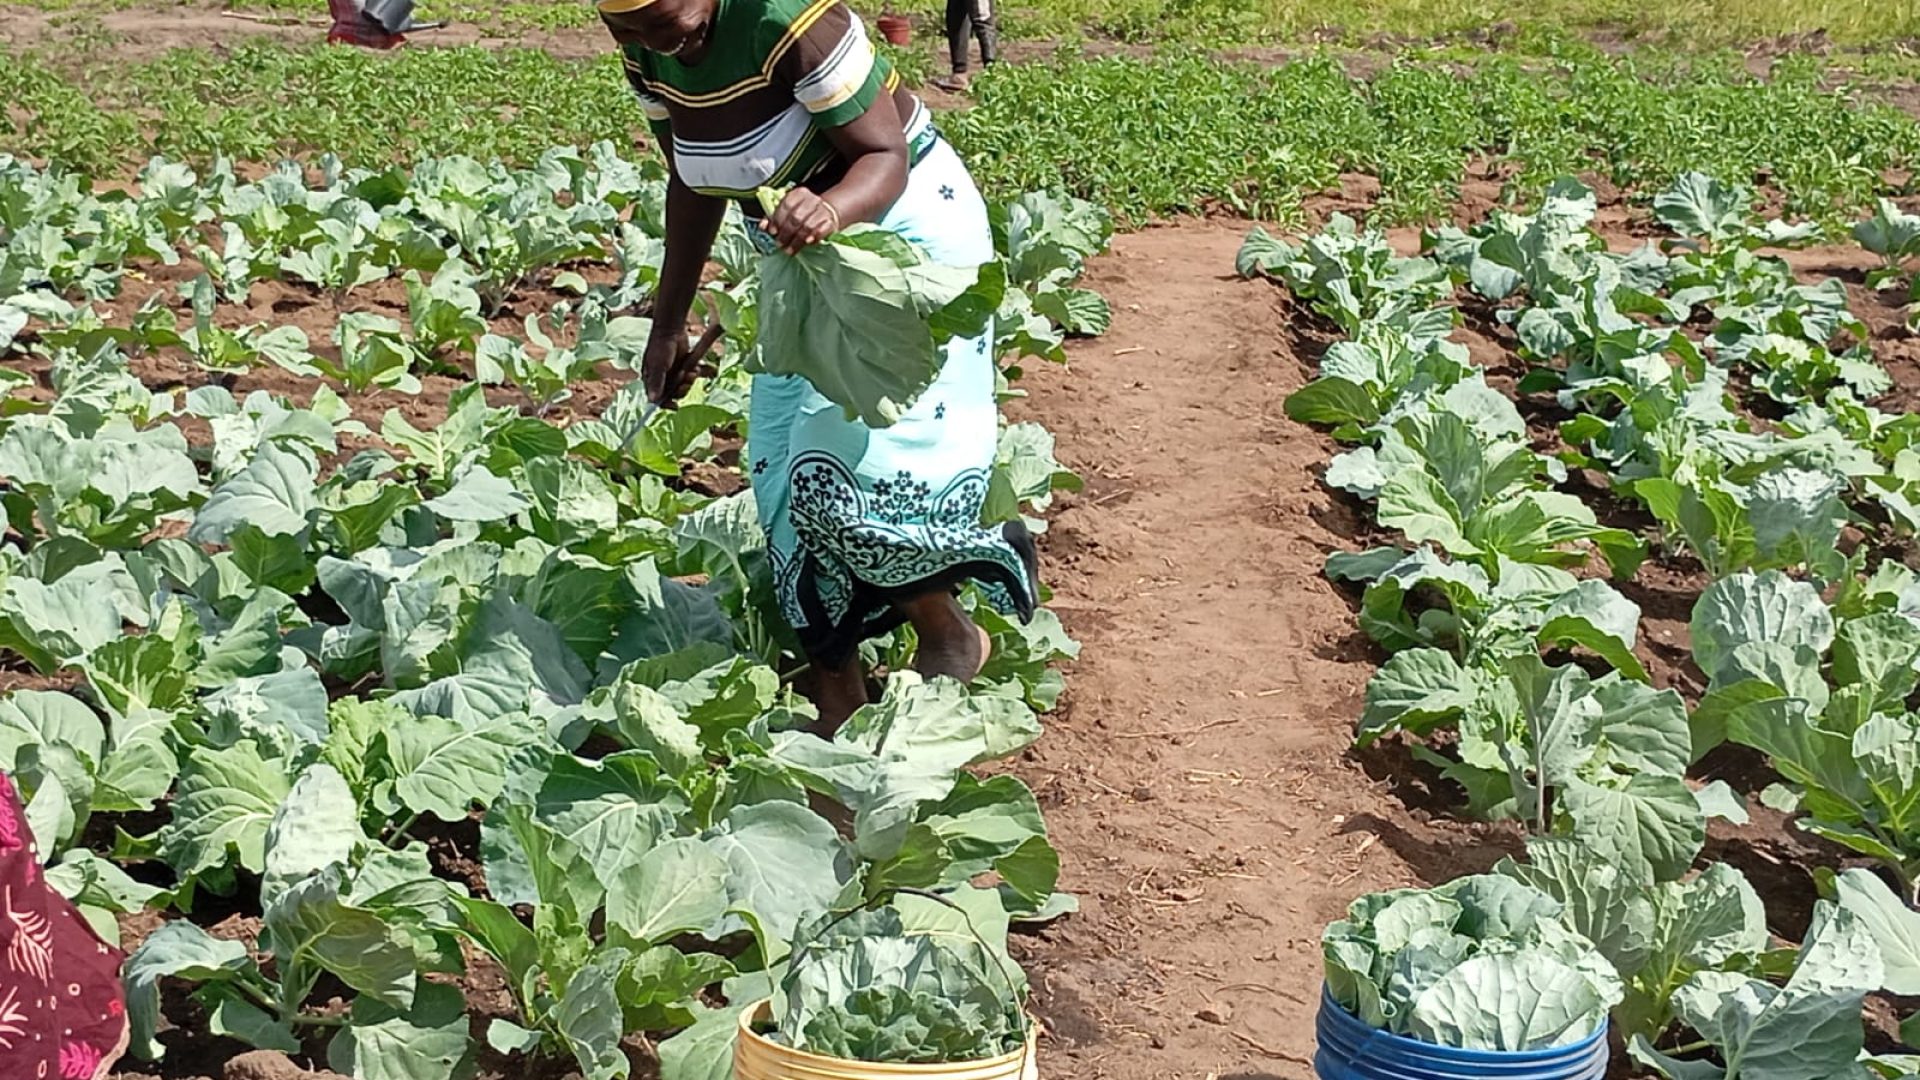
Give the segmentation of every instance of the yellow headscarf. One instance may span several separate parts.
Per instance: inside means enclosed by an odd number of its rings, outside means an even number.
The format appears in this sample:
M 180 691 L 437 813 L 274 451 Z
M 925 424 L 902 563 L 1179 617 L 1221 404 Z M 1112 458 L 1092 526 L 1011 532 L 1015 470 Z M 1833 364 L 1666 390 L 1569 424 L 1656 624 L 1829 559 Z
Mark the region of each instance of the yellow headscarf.
M 655 0 L 598 0 L 598 10 L 604 14 L 624 14 L 633 12 L 650 5 Z

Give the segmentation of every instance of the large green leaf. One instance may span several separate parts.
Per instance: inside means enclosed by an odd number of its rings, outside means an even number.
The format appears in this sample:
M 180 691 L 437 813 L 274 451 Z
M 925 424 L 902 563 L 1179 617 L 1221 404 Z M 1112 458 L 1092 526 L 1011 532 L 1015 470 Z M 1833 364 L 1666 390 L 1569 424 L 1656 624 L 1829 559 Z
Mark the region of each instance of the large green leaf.
M 876 227 L 857 226 L 793 255 L 774 253 L 762 259 L 758 307 L 759 333 L 754 363 L 759 371 L 805 377 L 823 395 L 871 427 L 887 427 L 902 417 L 937 375 L 945 359 L 946 336 L 978 334 L 1000 302 L 988 274 L 930 263 L 909 241 Z M 962 299 L 978 300 L 983 315 L 971 327 L 955 326 L 937 337 L 933 324 L 942 311 Z M 970 292 L 984 289 L 981 297 L 968 298 Z
M 1589 939 L 1625 979 L 1633 976 L 1652 950 L 1649 927 L 1653 920 L 1653 907 L 1646 894 L 1648 882 L 1629 867 L 1619 867 L 1595 855 L 1584 843 L 1574 837 L 1536 837 L 1528 839 L 1526 862 L 1504 859 L 1494 868 L 1563 903 L 1562 917 L 1569 927 Z
M 1843 871 L 1836 880 L 1837 900 L 1842 908 L 1852 913 L 1871 935 L 1879 951 L 1885 970 L 1881 989 L 1904 996 L 1920 995 L 1920 916 L 1910 908 L 1872 871 L 1856 868 Z
M 163 922 L 127 959 L 123 973 L 133 1055 L 146 1060 L 157 1060 L 164 1055 L 164 1047 L 153 1038 L 160 1016 L 159 979 L 170 976 L 191 982 L 204 982 L 232 977 L 251 966 L 246 945 L 239 941 L 216 939 L 186 919 Z
M 1744 227 L 1750 192 L 1736 184 L 1729 184 L 1696 171 L 1690 171 L 1676 178 L 1670 187 L 1654 196 L 1654 216 L 1665 226 L 1686 237 L 1717 241 L 1738 235 Z
M 952 864 L 944 868 L 940 881 L 955 884 L 966 883 L 989 871 L 998 873 L 1003 884 L 1031 910 L 1049 901 L 1058 882 L 1059 858 L 1047 841 L 1045 824 L 1036 797 L 1019 778 L 1005 774 L 982 781 L 963 771 L 946 799 L 924 811 L 921 819 L 942 844 Z
M 1562 791 L 1565 809 L 1576 834 L 1623 866 L 1649 865 L 1658 880 L 1673 880 L 1685 873 L 1705 842 L 1705 819 L 1696 798 L 1680 777 L 1640 773 L 1621 784 L 1597 785 L 1574 777 Z
M 608 887 L 664 839 L 676 833 L 680 817 L 689 809 L 686 798 L 672 781 L 662 776 L 650 755 L 622 751 L 595 762 L 566 755 L 556 755 L 534 799 L 533 810 L 538 820 L 579 848 L 600 881 Z
M 172 821 L 161 832 L 162 849 L 168 862 L 181 874 L 194 874 L 226 865 L 230 850 L 236 853 L 241 866 L 256 872 L 263 871 L 266 836 L 275 814 L 292 789 L 281 761 L 264 759 L 250 740 L 225 749 L 199 748 L 190 754 L 181 774 Z
M 623 869 L 609 883 L 606 913 L 609 927 L 616 927 L 633 942 L 647 944 L 663 941 L 680 934 L 706 932 L 727 914 L 729 866 L 701 840 L 679 837 L 654 848 L 632 865 Z
M 1421 736 L 1473 706 L 1481 693 L 1474 673 L 1462 668 L 1451 654 L 1438 649 L 1418 648 L 1395 653 L 1367 682 L 1364 706 L 1355 741 L 1363 747 L 1394 731 L 1402 730 Z
M 1445 1046 L 1514 1051 L 1542 1049 L 1579 1042 L 1604 1023 L 1609 1004 L 1583 973 L 1553 957 L 1530 951 L 1479 955 L 1450 970 L 1415 1000 L 1407 1028 L 1413 1037 Z
M 344 868 L 335 865 L 287 888 L 264 912 L 263 946 L 274 954 L 283 983 L 306 987 L 319 970 L 331 973 L 347 985 L 395 1009 L 411 1010 L 416 986 L 416 954 L 400 930 L 369 911 L 354 906 L 343 899 Z
M 1814 585 L 1792 579 L 1777 570 L 1758 574 L 1739 573 L 1710 584 L 1695 605 L 1690 626 L 1694 657 L 1703 671 L 1713 678 L 1737 645 L 1753 642 L 1771 642 L 1790 647 L 1804 645 L 1821 654 L 1832 644 L 1835 631 L 1832 617 Z
M 1753 1080 L 1815 1080 L 1848 1075 L 1862 1050 L 1864 1034 L 1859 1013 L 1865 993 L 1881 984 L 1882 969 L 1871 934 L 1850 913 L 1823 903 L 1817 907 L 1793 973 L 1782 988 L 1727 971 L 1703 971 L 1674 993 L 1676 1014 L 1718 1050 L 1728 1075 Z M 1682 1080 L 1691 1073 L 1658 1059 L 1650 1062 Z
M 619 974 L 632 957 L 625 949 L 604 949 L 568 980 L 566 991 L 552 1011 L 552 1023 L 580 1066 L 586 1080 L 625 1080 L 631 1067 L 620 1044 L 625 1029 L 618 990 Z
M 490 804 L 507 783 L 507 764 L 514 751 L 530 741 L 535 732 L 506 718 L 469 723 L 437 716 L 409 716 L 384 731 L 384 745 L 395 794 L 408 811 L 431 814 L 445 822 L 463 822 L 474 804 Z
M 1677 776 L 1683 773 L 1691 760 L 1691 733 L 1683 699 L 1673 690 L 1656 690 L 1644 684 L 1615 676 L 1606 677 L 1593 685 L 1593 698 L 1600 705 L 1599 727 L 1612 762 L 1631 771 Z
M 465 1080 L 476 1072 L 465 1001 L 458 987 L 423 981 L 410 1011 L 399 1011 L 370 997 L 357 998 L 349 1014 L 349 1024 L 329 1043 L 328 1064 L 332 1070 L 356 1080 Z
M 736 1001 L 724 1008 L 696 1008 L 694 1024 L 661 1043 L 659 1050 L 661 1080 L 734 1080 L 733 1053 L 738 1034 L 740 1014 L 747 1008 L 759 1005 L 764 1000 L 765 994 L 758 998 Z
M 1899 612 L 1884 612 L 1846 621 L 1838 628 L 1833 651 L 1833 672 L 1836 683 L 1866 686 L 1872 691 L 1875 705 L 1895 709 L 1913 692 L 1916 682 L 1915 660 L 1920 658 L 1920 626 Z
M 343 776 L 325 762 L 313 764 L 297 778 L 275 812 L 267 830 L 261 890 L 261 905 L 268 908 L 288 887 L 330 866 L 347 864 L 366 837 L 360 825 L 357 804 Z
M 462 473 L 446 494 L 424 501 L 421 506 L 450 521 L 484 523 L 500 521 L 529 509 L 532 504 L 510 481 L 495 474 L 482 465 L 475 464 Z
M 1601 580 L 1584 580 L 1555 600 L 1547 611 L 1536 639 L 1543 645 L 1580 645 L 1599 655 L 1624 675 L 1644 681 L 1647 674 L 1633 651 L 1640 615 L 1639 607 Z
M 306 528 L 315 506 L 316 469 L 310 459 L 270 444 L 262 447 L 244 470 L 217 486 L 199 511 L 188 533 L 188 539 L 197 543 L 224 543 L 234 531 L 247 524 L 269 536 L 299 533 Z
M 1434 543 L 1453 555 L 1473 555 L 1480 550 L 1466 538 L 1460 509 L 1442 484 L 1423 469 L 1403 469 L 1392 476 L 1380 490 L 1377 516 L 1383 526 L 1400 529 L 1413 543 Z
M 806 807 L 789 802 L 769 802 L 735 808 L 721 824 L 701 838 L 726 864 L 729 911 L 736 913 L 718 923 L 710 937 L 750 927 L 760 939 L 763 952 L 770 960 L 784 955 L 800 922 L 832 907 L 854 876 L 854 867 L 846 846 L 830 824 Z

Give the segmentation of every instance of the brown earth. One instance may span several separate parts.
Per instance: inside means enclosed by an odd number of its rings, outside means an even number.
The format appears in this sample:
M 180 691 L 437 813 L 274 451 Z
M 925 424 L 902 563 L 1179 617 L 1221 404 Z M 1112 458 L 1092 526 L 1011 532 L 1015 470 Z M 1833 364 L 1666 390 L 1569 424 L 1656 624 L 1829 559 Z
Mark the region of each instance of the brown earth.
M 1054 607 L 1084 647 L 1065 703 L 1021 773 L 1041 795 L 1069 888 L 1082 898 L 1083 912 L 1040 934 L 1024 951 L 1051 1036 L 1049 1074 L 1091 1079 L 1308 1077 L 1322 927 L 1360 893 L 1484 870 L 1518 843 L 1516 834 L 1429 816 L 1391 793 L 1397 778 L 1375 777 L 1346 750 L 1375 656 L 1355 624 L 1351 602 L 1320 573 L 1327 552 L 1350 547 L 1365 518 L 1318 484 L 1332 441 L 1283 417 L 1281 401 L 1310 375 L 1295 347 L 1300 319 L 1272 286 L 1228 280 L 1243 227 L 1206 221 L 1124 235 L 1088 278 L 1116 307 L 1113 331 L 1074 350 L 1071 370 L 1029 370 L 1019 416 L 1045 421 L 1088 488 L 1055 514 L 1044 544 Z

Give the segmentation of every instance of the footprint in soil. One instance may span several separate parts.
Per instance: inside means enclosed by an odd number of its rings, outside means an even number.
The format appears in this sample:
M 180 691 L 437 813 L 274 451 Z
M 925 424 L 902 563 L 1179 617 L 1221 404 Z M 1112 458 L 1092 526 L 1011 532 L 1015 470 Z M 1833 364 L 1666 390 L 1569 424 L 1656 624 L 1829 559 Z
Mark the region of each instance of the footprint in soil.
M 276 1051 L 259 1050 L 238 1055 L 227 1062 L 223 1071 L 224 1080 L 347 1080 L 338 1074 L 330 1071 L 310 1071 L 301 1067 L 284 1054 Z

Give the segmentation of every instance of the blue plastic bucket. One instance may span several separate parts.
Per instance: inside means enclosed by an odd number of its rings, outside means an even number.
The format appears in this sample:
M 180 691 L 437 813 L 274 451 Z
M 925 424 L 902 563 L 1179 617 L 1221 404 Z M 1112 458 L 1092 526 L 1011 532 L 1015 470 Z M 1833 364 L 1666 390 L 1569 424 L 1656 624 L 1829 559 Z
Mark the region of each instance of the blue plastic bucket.
M 1324 987 L 1316 1024 L 1318 1045 L 1314 1063 L 1319 1080 L 1602 1080 L 1610 1060 L 1606 1023 L 1593 1033 L 1576 1044 L 1548 1049 L 1510 1052 L 1456 1049 L 1416 1040 L 1370 1027 L 1339 1004 Z

